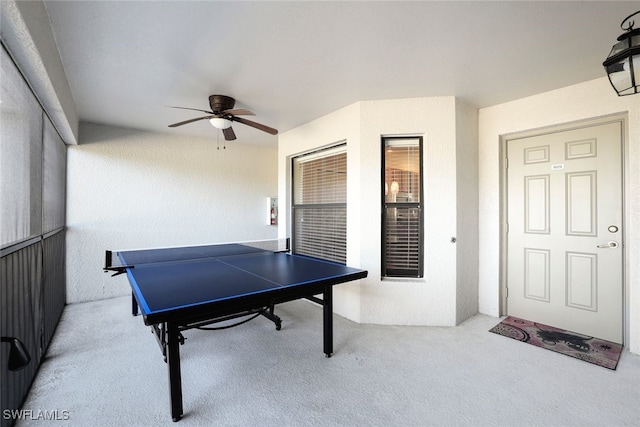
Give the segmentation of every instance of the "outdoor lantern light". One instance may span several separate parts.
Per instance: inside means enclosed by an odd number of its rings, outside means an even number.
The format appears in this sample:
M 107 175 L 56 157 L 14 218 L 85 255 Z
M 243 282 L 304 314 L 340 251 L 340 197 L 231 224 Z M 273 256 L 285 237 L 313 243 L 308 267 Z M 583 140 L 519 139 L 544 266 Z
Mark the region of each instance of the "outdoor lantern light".
M 613 47 L 608 57 L 603 63 L 611 84 L 619 96 L 622 96 L 640 93 L 640 28 L 634 29 L 633 27 L 635 23 L 631 18 L 636 15 L 640 14 L 640 10 L 624 19 L 621 24 L 621 28 L 626 31 L 616 39 L 619 41 Z M 624 23 L 628 23 L 627 27 Z

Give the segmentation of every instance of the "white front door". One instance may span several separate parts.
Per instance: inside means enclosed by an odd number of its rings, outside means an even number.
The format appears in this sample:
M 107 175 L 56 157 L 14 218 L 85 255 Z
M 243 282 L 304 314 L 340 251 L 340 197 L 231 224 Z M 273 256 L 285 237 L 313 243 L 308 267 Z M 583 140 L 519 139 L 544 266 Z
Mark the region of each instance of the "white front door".
M 616 122 L 507 141 L 507 311 L 509 315 L 622 344 L 623 335 L 623 274 L 622 223 L 623 208 L 622 187 L 622 122 Z

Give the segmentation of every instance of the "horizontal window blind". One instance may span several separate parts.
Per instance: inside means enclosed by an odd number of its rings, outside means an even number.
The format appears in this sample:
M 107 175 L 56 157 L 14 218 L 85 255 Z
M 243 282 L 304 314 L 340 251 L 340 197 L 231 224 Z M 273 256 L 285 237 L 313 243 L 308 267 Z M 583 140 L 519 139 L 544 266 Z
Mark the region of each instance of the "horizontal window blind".
M 420 170 L 420 149 L 419 145 L 415 144 L 415 138 L 409 141 L 399 140 L 394 140 L 386 141 L 385 152 L 384 183 L 385 181 L 385 201 L 392 203 L 403 202 L 416 203 L 420 202 L 421 187 Z
M 299 207 L 294 210 L 295 214 L 295 231 L 296 241 L 294 247 L 294 252 L 325 259 L 346 263 L 346 207 Z
M 391 276 L 419 276 L 421 261 L 421 220 L 420 222 L 421 213 L 419 208 L 394 208 L 385 209 L 384 229 L 385 231 L 385 265 L 386 275 Z
M 407 138 L 383 138 L 383 189 L 382 260 L 382 275 L 388 277 L 423 277 L 423 253 L 422 188 L 421 184 L 422 178 L 421 163 L 422 138 L 414 137 Z
M 292 241 L 292 248 L 295 253 L 346 263 L 346 199 L 347 163 L 346 146 L 343 144 L 336 147 L 297 157 L 293 159 L 293 215 L 294 223 Z

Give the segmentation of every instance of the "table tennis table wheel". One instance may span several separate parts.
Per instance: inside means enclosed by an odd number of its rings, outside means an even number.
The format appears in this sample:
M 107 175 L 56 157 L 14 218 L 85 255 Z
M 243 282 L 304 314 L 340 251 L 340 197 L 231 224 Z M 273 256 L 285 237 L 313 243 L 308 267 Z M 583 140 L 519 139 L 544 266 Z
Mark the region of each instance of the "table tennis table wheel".
M 281 321 L 277 321 L 275 322 L 276 326 L 276 330 L 278 331 L 281 330 L 282 326 L 282 325 Z
M 332 357 L 332 353 L 325 353 L 325 357 L 327 358 L 331 358 Z
M 175 417 L 177 418 L 172 418 L 173 423 L 174 422 L 177 422 L 181 420 L 181 417 Z

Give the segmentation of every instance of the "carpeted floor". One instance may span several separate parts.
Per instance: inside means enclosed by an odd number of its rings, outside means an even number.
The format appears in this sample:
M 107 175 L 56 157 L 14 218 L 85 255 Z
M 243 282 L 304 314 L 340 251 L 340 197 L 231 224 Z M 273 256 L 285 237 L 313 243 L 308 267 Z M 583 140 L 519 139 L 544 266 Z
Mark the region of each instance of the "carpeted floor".
M 640 356 L 623 352 L 616 372 L 527 345 L 487 332 L 499 319 L 478 315 L 456 327 L 410 327 L 362 325 L 334 316 L 334 356 L 328 360 L 322 353 L 322 310 L 304 300 L 281 305 L 276 310 L 283 320 L 282 331 L 275 331 L 273 323 L 260 318 L 239 327 L 217 332 L 186 331 L 186 344 L 181 347 L 185 417 L 176 425 L 170 418 L 166 368 L 155 339 L 140 317 L 131 317 L 128 297 L 67 306 L 49 351 L 23 409 L 68 413 L 68 420 L 50 421 L 21 420 L 16 425 L 129 426 L 411 426 L 622 426 L 638 425 L 640 394 Z

